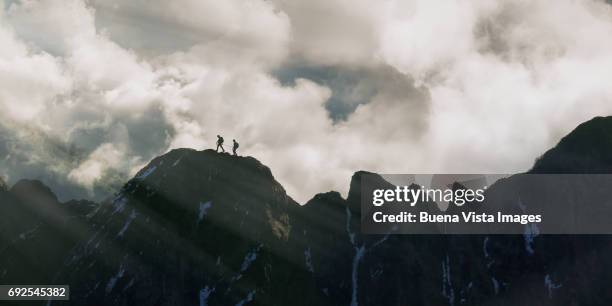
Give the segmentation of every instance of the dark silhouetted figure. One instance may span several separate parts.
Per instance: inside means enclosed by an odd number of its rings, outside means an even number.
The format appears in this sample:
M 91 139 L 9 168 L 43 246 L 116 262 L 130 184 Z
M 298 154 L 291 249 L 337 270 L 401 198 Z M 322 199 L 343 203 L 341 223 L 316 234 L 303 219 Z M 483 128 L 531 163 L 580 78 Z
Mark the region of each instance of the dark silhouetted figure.
M 225 151 L 223 147 L 224 139 L 219 135 L 217 135 L 218 138 L 217 143 L 217 147 L 216 149 L 217 153 L 220 147 L 222 151 L 222 152 L 226 152 Z
M 237 156 L 235 155 L 237 155 L 236 151 L 239 147 L 239 143 L 235 141 L 237 140 L 233 139 L 233 155 Z

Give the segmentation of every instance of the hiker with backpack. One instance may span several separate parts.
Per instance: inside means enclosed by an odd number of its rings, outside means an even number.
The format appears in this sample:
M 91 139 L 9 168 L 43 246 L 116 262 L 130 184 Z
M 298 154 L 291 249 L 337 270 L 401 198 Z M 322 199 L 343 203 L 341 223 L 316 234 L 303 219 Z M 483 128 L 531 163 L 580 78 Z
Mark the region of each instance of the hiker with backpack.
M 233 155 L 236 156 L 237 156 L 236 150 L 239 148 L 239 143 L 235 141 L 237 140 L 233 139 Z
M 223 145 L 224 141 L 223 137 L 222 137 L 219 135 L 217 135 L 218 138 L 217 143 L 217 147 L 216 149 L 217 153 L 220 147 L 223 153 L 224 152 L 225 154 L 225 151 L 222 145 Z

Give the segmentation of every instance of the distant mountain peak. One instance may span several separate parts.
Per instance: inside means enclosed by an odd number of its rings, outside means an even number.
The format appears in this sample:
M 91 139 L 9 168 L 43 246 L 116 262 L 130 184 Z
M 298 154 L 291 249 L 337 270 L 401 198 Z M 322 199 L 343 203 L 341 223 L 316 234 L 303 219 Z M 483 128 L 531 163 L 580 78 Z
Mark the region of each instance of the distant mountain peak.
M 378 186 L 387 186 L 391 187 L 391 184 L 378 174 L 366 171 L 357 171 L 352 175 L 347 201 L 349 204 L 349 208 L 354 212 L 360 212 L 360 206 L 362 185 L 362 180 L 364 175 L 369 175 L 371 179 L 375 181 L 374 183 Z
M 341 206 L 345 204 L 345 200 L 344 200 L 339 192 L 333 191 L 328 191 L 330 192 L 316 194 L 313 198 L 306 203 L 305 206 L 308 206 L 317 205 L 317 203 L 331 203 L 336 204 Z
M 44 203 L 59 203 L 58 199 L 54 192 L 47 186 L 42 182 L 38 180 L 30 180 L 22 179 L 10 188 L 10 192 L 19 198 L 25 200 L 33 202 Z
M 0 177 L 0 192 L 5 191 L 9 190 L 8 189 L 8 186 L 2 177 Z

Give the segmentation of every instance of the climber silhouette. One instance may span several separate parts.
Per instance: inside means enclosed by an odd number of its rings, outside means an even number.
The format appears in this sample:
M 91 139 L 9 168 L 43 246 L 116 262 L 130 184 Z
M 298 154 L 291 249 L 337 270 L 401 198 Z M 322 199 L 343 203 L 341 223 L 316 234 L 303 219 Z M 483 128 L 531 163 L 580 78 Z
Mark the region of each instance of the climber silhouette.
M 237 156 L 235 155 L 237 155 L 236 151 L 239 147 L 239 143 L 235 141 L 237 140 L 233 139 L 233 155 Z
M 225 151 L 223 147 L 224 139 L 219 135 L 217 135 L 218 138 L 217 143 L 217 147 L 216 149 L 217 153 L 220 147 L 222 151 L 222 152 L 226 152 Z

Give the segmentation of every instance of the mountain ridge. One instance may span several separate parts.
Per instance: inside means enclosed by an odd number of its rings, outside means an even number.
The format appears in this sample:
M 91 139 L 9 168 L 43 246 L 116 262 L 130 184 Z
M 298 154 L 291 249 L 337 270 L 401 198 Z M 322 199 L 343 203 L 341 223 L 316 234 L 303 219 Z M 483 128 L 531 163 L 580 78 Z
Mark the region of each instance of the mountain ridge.
M 612 173 L 612 116 L 604 117 L 598 116 L 579 125 L 568 134 L 561 139 L 554 147 L 548 150 L 536 160 L 532 168 L 529 173 Z
M 605 117 L 598 116 L 580 124 L 563 138 L 553 147 L 537 158 L 528 173 L 540 173 L 547 168 L 547 173 L 574 173 L 585 172 L 592 173 L 596 172 L 611 173 L 612 169 L 600 167 L 605 164 L 612 164 L 612 116 Z M 144 167 L 137 172 L 127 183 L 142 176 L 146 176 L 146 170 L 159 161 L 170 156 L 200 153 L 207 155 L 216 154 L 220 160 L 243 162 L 243 166 L 262 169 L 269 178 L 276 181 L 270 168 L 254 157 L 250 156 L 235 156 L 225 152 L 217 152 L 212 149 L 197 150 L 192 148 L 176 148 L 154 158 Z M 52 197 L 57 198 L 56 194 L 42 181 L 35 179 L 20 179 L 10 187 L 0 176 L 0 190 L 8 190 L 18 187 L 22 184 L 37 185 L 37 188 Z M 355 196 L 358 189 L 359 175 L 364 174 L 376 174 L 376 173 L 364 170 L 356 170 L 348 182 L 350 187 L 346 199 L 340 195 L 346 201 L 351 195 Z M 304 203 L 299 205 L 305 205 L 313 200 L 319 195 L 327 193 L 339 193 L 331 189 L 330 191 L 317 193 Z M 562 166 L 562 161 L 578 159 L 589 161 L 579 165 L 569 162 Z M 91 201 L 87 199 L 71 199 L 65 202 L 76 201 Z
M 110 304 L 127 305 L 226 305 L 251 303 L 257 305 L 399 305 L 514 305 L 518 304 L 563 305 L 580 304 L 605 305 L 607 295 L 599 293 L 612 277 L 612 265 L 601 259 L 612 256 L 607 237 L 555 237 L 531 235 L 500 236 L 392 235 L 363 235 L 360 231 L 360 176 L 371 172 L 357 171 L 350 180 L 350 191 L 345 199 L 336 191 L 317 194 L 302 206 L 293 200 L 275 179 L 270 169 L 253 157 L 239 157 L 210 150 L 176 149 L 153 159 L 120 189 L 114 198 L 97 205 L 76 201 L 61 203 L 47 193 L 42 183 L 24 181 L 16 188 L 0 191 L 0 214 L 20 221 L 0 223 L 0 277 L 0 282 L 11 283 L 36 280 L 41 283 L 65 283 L 71 285 L 72 305 Z M 587 133 L 587 141 L 577 141 L 570 133 L 562 143 L 578 143 L 600 150 L 597 138 L 612 130 L 612 121 L 594 118 L 594 124 L 584 123 L 577 133 Z M 545 171 L 548 161 L 563 160 L 564 149 L 573 157 L 580 153 L 588 162 L 601 154 L 561 144 L 551 157 L 545 153 L 535 171 Z M 593 162 L 577 163 L 583 171 L 606 169 Z M 587 271 L 593 263 L 602 271 L 596 275 Z M 41 214 L 40 207 L 51 207 L 51 212 Z M 36 256 L 41 251 L 51 255 L 43 259 Z M 43 196 L 31 197 L 33 189 Z M 591 129 L 599 136 L 589 137 Z M 17 197 L 13 191 L 22 190 Z

